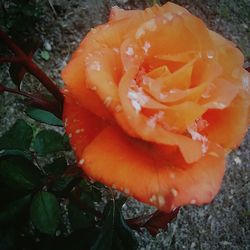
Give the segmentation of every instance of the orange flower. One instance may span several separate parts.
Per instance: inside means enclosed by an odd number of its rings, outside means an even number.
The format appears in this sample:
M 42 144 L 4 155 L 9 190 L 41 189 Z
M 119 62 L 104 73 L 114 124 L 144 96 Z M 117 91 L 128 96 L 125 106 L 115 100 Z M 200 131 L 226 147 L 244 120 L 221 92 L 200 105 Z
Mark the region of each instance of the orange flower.
M 69 63 L 63 71 L 62 76 L 65 82 L 65 95 L 64 116 L 65 126 L 80 167 L 92 178 L 126 193 L 141 201 L 155 206 L 167 212 L 179 206 L 187 204 L 202 204 L 210 202 L 219 190 L 224 172 L 225 155 L 239 144 L 247 130 L 249 119 L 250 92 L 249 88 L 250 74 L 243 69 L 243 56 L 234 44 L 207 28 L 203 22 L 178 5 L 168 3 L 160 7 L 156 5 L 143 11 L 139 10 L 126 11 L 114 6 L 108 23 L 91 30 L 82 42 Z

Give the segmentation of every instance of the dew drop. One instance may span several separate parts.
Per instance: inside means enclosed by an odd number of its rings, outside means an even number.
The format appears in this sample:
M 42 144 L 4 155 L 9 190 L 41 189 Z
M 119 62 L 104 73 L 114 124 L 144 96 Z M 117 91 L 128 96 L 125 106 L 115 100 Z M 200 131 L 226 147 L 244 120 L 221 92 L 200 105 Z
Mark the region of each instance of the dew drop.
M 207 58 L 209 59 L 213 59 L 214 57 L 214 51 L 208 51 L 207 54 Z
M 171 21 L 173 18 L 174 17 L 172 13 L 168 12 L 169 13 L 164 14 L 164 17 L 169 21 Z
M 90 65 L 90 69 L 92 70 L 99 71 L 101 70 L 101 67 L 100 62 L 96 61 L 95 61 Z
M 107 96 L 109 97 L 106 97 L 104 101 L 104 105 L 107 107 L 109 107 L 112 101 L 112 97 L 111 96 Z
M 146 29 L 150 31 L 155 31 L 157 27 L 156 24 L 155 19 L 152 19 L 146 22 L 145 21 L 145 25 L 144 23 Z
M 79 160 L 79 165 L 83 165 L 85 161 L 86 160 L 83 159 Z
M 165 202 L 165 198 L 161 195 L 158 195 L 158 202 L 160 207 L 164 206 Z
M 171 191 L 172 195 L 175 197 L 179 196 L 178 195 L 178 191 L 176 189 L 172 188 Z
M 143 49 L 145 53 L 146 55 L 148 51 L 151 47 L 151 44 L 150 43 L 146 41 L 143 46 Z
M 122 106 L 121 105 L 117 105 L 115 108 L 115 110 L 117 113 L 121 111 L 122 110 Z
M 136 35 L 136 39 L 142 38 L 140 37 L 142 36 L 145 34 L 145 30 L 143 28 L 139 28 L 137 31 L 135 37 Z
M 130 56 L 134 55 L 134 49 L 132 47 L 128 47 L 126 53 L 129 57 Z

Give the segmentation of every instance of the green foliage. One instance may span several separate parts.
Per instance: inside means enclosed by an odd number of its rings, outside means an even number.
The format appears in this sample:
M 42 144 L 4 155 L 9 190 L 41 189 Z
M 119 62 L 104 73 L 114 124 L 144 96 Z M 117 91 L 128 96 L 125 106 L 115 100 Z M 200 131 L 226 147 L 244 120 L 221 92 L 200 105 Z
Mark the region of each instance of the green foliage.
M 2 182 L 6 184 L 9 188 L 11 188 L 15 189 L 19 191 L 23 191 L 32 190 L 37 187 L 40 183 L 40 174 L 39 172 L 32 162 L 23 157 L 19 156 L 5 156 L 0 158 L 0 178 Z
M 43 156 L 47 154 L 67 150 L 69 149 L 67 137 L 63 136 L 55 131 L 53 130 L 41 130 L 35 137 L 33 143 L 33 147 L 35 151 L 36 151 L 38 155 Z
M 53 130 L 43 130 L 34 134 L 32 128 L 37 131 L 37 127 L 31 126 L 22 120 L 18 120 L 0 139 L 1 150 L 0 155 L 0 194 L 2 198 L 0 202 L 0 226 L 5 226 L 0 229 L 0 249 L 14 249 L 17 245 L 25 249 L 73 249 L 77 250 L 86 249 L 132 249 L 136 247 L 136 242 L 131 231 L 126 224 L 120 211 L 124 200 L 111 200 L 106 207 L 104 213 L 98 212 L 95 208 L 102 202 L 102 192 L 106 187 L 99 183 L 90 182 L 81 178 L 81 170 L 72 163 L 68 164 L 66 156 L 56 157 L 55 154 L 69 150 L 68 138 Z M 54 117 L 46 111 L 31 108 L 27 110 L 28 115 L 37 121 L 56 126 L 62 124 L 61 120 Z M 46 159 L 48 154 L 53 158 L 48 164 Z M 63 235 L 58 236 L 57 232 L 63 231 Z
M 61 192 L 67 188 L 69 184 L 73 181 L 74 177 L 70 176 L 61 176 L 54 184 L 52 187 L 52 190 L 55 192 Z
M 1 150 L 0 153 L 0 157 L 5 156 L 21 156 L 27 159 L 32 160 L 32 156 L 31 152 L 27 151 L 23 151 L 18 149 L 3 149 L 5 150 Z
M 102 229 L 95 243 L 91 249 L 94 250 L 108 250 L 125 249 L 123 250 L 130 249 L 137 249 L 137 243 L 130 228 L 126 224 L 124 220 L 121 212 L 121 208 L 124 202 L 124 198 L 116 201 L 112 200 L 108 203 L 105 209 L 105 214 L 104 212 L 105 217 Z
M 48 173 L 50 175 L 57 175 L 55 176 L 59 175 L 63 174 L 63 173 L 65 170 L 67 166 L 67 163 L 65 158 L 63 157 L 62 157 L 55 159 L 53 162 L 53 163 L 45 165 L 44 168 L 47 174 Z
M 63 124 L 61 120 L 59 119 L 53 114 L 47 111 L 41 109 L 30 107 L 26 110 L 26 114 L 33 119 L 39 121 L 39 122 L 51 125 L 58 126 L 63 126 Z
M 0 138 L 0 149 L 12 149 L 27 150 L 29 149 L 33 134 L 32 128 L 23 120 L 19 119 L 21 120 L 17 120 L 15 124 Z
M 89 207 L 95 208 L 95 204 L 92 202 L 100 202 L 102 197 L 101 191 L 99 190 L 102 190 L 98 188 L 97 189 L 95 185 L 91 185 L 87 182 L 83 180 L 80 183 L 80 188 L 81 192 L 79 196 L 80 199 L 83 203 L 88 204 Z
M 55 196 L 52 194 L 48 192 L 41 191 L 34 197 L 31 206 L 31 219 L 37 229 L 44 233 L 52 235 L 56 233 L 55 232 L 59 224 L 60 217 L 60 213 L 59 204 Z
M 86 229 L 94 226 L 95 224 L 94 216 L 90 213 L 85 212 L 81 210 L 81 209 L 71 202 L 70 202 L 68 206 L 69 218 L 71 225 L 73 230 Z

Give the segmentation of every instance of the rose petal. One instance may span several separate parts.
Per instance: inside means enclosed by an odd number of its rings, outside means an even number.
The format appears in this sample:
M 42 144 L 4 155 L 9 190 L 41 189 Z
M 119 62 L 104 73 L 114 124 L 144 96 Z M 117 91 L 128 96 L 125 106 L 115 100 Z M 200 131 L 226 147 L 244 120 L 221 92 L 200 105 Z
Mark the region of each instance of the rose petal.
M 195 62 L 193 66 L 192 77 L 191 81 L 192 83 L 192 87 L 197 86 L 203 83 L 210 83 L 212 82 L 219 77 L 222 73 L 222 69 L 220 64 L 214 60 L 207 60 L 209 59 L 202 57 L 204 58 L 198 58 Z
M 194 38 L 192 33 L 186 28 L 181 18 L 177 15 L 173 14 L 173 18 L 170 20 L 166 17 L 162 16 L 155 18 L 143 23 L 135 32 L 135 38 L 140 42 L 142 47 L 147 41 L 151 46 L 148 51 L 149 63 L 151 57 L 153 57 L 164 54 L 173 54 L 180 53 L 188 51 L 195 51 L 198 45 Z
M 232 73 L 236 67 L 243 67 L 244 59 L 244 57 L 240 50 L 232 46 L 219 46 L 215 49 L 217 49 L 217 55 L 218 59 L 217 60 L 218 62 L 221 66 L 223 70 L 223 76 L 230 80 L 232 79 Z
M 84 149 L 103 129 L 107 126 L 104 120 L 83 108 L 76 103 L 69 95 L 65 97 L 64 105 L 63 118 L 65 125 L 66 131 L 69 137 L 72 146 L 79 160 Z
M 107 24 L 98 26 L 89 33 L 73 56 L 71 61 L 62 74 L 66 84 L 64 115 L 65 126 L 80 165 L 89 176 L 108 185 L 114 185 L 120 190 L 144 202 L 154 205 L 167 212 L 178 206 L 189 204 L 203 204 L 211 201 L 218 191 L 224 171 L 225 152 L 239 144 L 246 131 L 250 119 L 249 74 L 243 71 L 243 56 L 236 46 L 208 29 L 202 21 L 177 5 L 168 3 L 161 7 L 157 5 L 145 10 L 126 11 L 116 7 L 111 11 L 110 20 Z
M 173 89 L 186 89 L 190 86 L 191 82 L 192 71 L 195 60 L 192 60 L 181 68 L 176 71 L 173 73 L 167 76 L 158 78 L 156 84 L 159 84 L 161 87 L 162 91 L 167 91 Z M 154 86 L 155 85 L 151 85 L 152 89 Z
M 119 102 L 117 84 L 122 73 L 121 70 L 121 62 L 115 52 L 109 49 L 103 49 L 101 53 L 93 53 L 86 61 L 86 82 L 90 89 L 96 88 L 95 91 L 103 102 L 103 106 L 113 109 Z
M 150 78 L 155 79 L 156 79 L 160 77 L 165 77 L 171 74 L 171 73 L 166 65 L 165 65 L 155 68 L 149 72 L 144 75 L 148 77 Z
M 116 187 L 118 189 L 133 196 L 139 200 L 156 206 L 162 210 L 166 211 L 170 211 L 176 207 L 192 203 L 201 204 L 210 202 L 217 193 L 219 189 L 224 172 L 224 151 L 215 145 L 211 145 L 207 155 L 195 164 L 181 167 L 173 165 L 173 163 L 166 158 L 156 146 L 144 142 L 129 138 L 120 130 L 116 128 L 110 127 L 106 129 L 89 144 L 81 157 L 86 160 L 83 169 L 90 177 L 107 185 Z
M 123 77 L 119 85 L 119 93 L 121 102 L 123 107 L 124 113 L 130 126 L 134 129 L 135 133 L 140 136 L 140 138 L 144 140 L 166 145 L 177 145 L 185 158 L 186 162 L 191 163 L 201 158 L 202 154 L 201 148 L 201 144 L 197 141 L 193 141 L 193 140 L 185 136 L 177 134 L 172 133 L 158 126 L 154 127 L 148 126 L 148 121 L 146 117 L 142 115 L 137 111 L 134 108 L 131 103 L 131 100 L 127 96 L 128 91 L 129 93 L 130 84 L 136 73 L 138 69 L 134 68 L 136 69 L 131 69 L 126 72 Z M 192 148 L 192 151 L 189 149 Z
M 135 67 L 141 65 L 145 56 L 143 55 L 142 50 L 139 46 L 135 41 L 136 40 L 129 38 L 131 39 L 127 39 L 121 44 L 120 48 L 121 54 L 121 59 L 125 72 L 128 68 L 132 67 Z
M 197 56 L 197 52 L 195 51 L 188 51 L 186 52 L 174 54 L 160 55 L 156 56 L 156 58 L 157 58 L 168 61 L 181 62 L 186 63 L 192 60 Z
M 193 102 L 183 102 L 183 103 L 176 105 L 171 106 L 164 110 L 164 116 L 162 120 L 167 123 L 169 127 L 173 129 L 174 128 L 180 133 L 185 131 L 188 126 L 195 122 L 195 120 L 202 116 L 205 112 L 207 109 L 198 104 L 197 104 Z
M 243 98 L 245 97 L 237 96 L 233 101 L 228 108 L 221 110 L 210 110 L 206 112 L 203 118 L 208 121 L 209 126 L 204 129 L 203 133 L 207 135 L 208 139 L 214 142 L 218 143 L 225 148 L 230 149 L 237 147 L 240 143 L 247 131 L 248 125 L 248 119 L 249 99 Z
M 194 38 L 197 45 L 197 47 L 196 47 L 198 51 L 209 51 L 214 48 L 212 41 L 211 37 L 210 39 L 209 31 L 206 26 L 204 22 L 200 19 L 199 18 L 189 14 L 190 13 L 185 13 L 181 15 L 181 17 L 184 22 L 185 27 L 189 30 L 191 34 Z
M 189 102 L 187 101 L 193 102 L 191 101 L 195 102 L 199 100 L 203 92 L 205 92 L 206 88 L 210 85 L 208 83 L 204 83 L 196 87 L 185 90 L 179 90 L 177 89 L 173 91 L 168 92 L 165 94 L 159 91 L 150 92 L 150 94 L 160 102 L 170 105 L 175 105 L 184 102 Z
M 224 109 L 229 106 L 236 96 L 238 94 L 239 90 L 238 86 L 231 83 L 225 80 L 221 79 L 216 79 L 213 85 L 215 87 L 211 88 L 210 92 L 206 94 L 205 98 L 204 98 L 200 100 L 200 104 L 203 104 L 203 106 L 209 109 Z
M 75 98 L 79 103 L 82 107 L 99 116 L 105 118 L 109 119 L 110 115 L 107 111 L 101 100 L 96 94 L 95 92 L 91 90 L 86 87 L 85 74 L 85 68 L 83 60 L 79 57 L 72 59 L 65 69 L 64 69 L 62 73 L 62 77 L 65 83 L 65 89 L 67 89 Z

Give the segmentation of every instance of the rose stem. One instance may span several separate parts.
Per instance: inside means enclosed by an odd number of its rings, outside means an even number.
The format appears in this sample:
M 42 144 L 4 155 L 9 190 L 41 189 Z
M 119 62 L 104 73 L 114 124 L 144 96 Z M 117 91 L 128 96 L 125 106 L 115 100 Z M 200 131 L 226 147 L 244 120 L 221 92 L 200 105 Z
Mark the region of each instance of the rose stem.
M 57 85 L 33 62 L 31 58 L 24 53 L 11 38 L 9 38 L 7 34 L 4 32 L 0 30 L 0 40 L 2 40 L 17 57 L 19 59 L 14 59 L 22 61 L 26 69 L 40 81 L 45 87 L 56 99 L 59 103 L 60 105 L 61 110 L 63 108 L 62 107 L 64 99 L 63 95 Z

